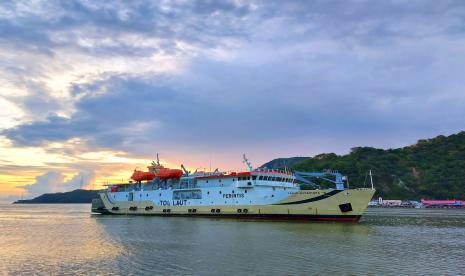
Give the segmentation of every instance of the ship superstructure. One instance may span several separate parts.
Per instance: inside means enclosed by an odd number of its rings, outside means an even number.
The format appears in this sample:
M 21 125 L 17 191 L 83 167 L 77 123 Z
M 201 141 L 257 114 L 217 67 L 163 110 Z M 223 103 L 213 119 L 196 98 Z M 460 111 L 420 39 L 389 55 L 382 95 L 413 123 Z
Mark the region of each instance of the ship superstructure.
M 344 184 L 345 178 L 339 173 L 335 171 L 315 172 L 293 172 L 286 170 L 253 169 L 244 155 L 244 160 L 250 171 L 240 172 L 197 172 L 191 173 L 182 166 L 182 170 L 165 168 L 157 161 L 148 166 L 148 172 L 134 171 L 132 176 L 133 182 L 108 186 L 92 204 L 92 211 L 104 214 L 125 214 L 174 216 L 233 217 L 253 219 L 324 220 L 358 221 L 363 212 L 374 194 L 374 189 L 361 188 L 357 189 L 345 189 Z M 317 178 L 335 183 L 335 188 L 325 189 L 301 190 L 301 183 L 316 185 L 310 178 Z

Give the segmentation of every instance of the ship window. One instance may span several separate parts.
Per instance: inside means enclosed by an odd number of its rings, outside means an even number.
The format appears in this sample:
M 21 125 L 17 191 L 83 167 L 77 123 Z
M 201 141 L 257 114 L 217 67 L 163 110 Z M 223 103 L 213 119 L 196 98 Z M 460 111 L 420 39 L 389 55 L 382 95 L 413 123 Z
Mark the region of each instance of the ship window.
M 160 198 L 161 197 L 161 193 L 159 193 Z
M 267 181 L 268 180 L 268 176 L 264 176 L 263 179 L 263 180 Z
M 221 179 L 218 181 L 221 182 Z
M 201 190 L 191 190 L 185 191 L 182 190 L 178 191 L 174 191 L 173 194 L 173 200 L 179 200 L 196 199 L 200 199 L 202 198 L 202 194 Z
M 263 180 L 263 176 L 259 176 L 259 180 Z
M 252 178 L 249 176 L 248 175 L 247 180 L 250 180 Z
M 216 209 L 216 213 L 220 213 L 220 209 Z
M 219 194 L 222 194 L 222 191 L 219 191 Z
M 256 180 L 257 176 L 253 175 L 255 176 L 252 176 L 252 180 Z
M 238 181 L 241 181 L 242 179 L 242 177 L 238 177 Z
M 244 190 L 244 193 L 247 193 L 247 190 Z
M 150 195 L 147 193 L 146 196 L 147 197 Z
M 208 183 L 208 180 L 206 180 L 206 183 Z
M 232 190 L 232 194 L 234 194 L 234 190 Z
M 274 181 L 276 180 L 276 177 L 270 177 L 272 178 L 269 180 Z
M 211 209 L 211 213 L 214 213 L 215 211 L 215 209 Z
M 234 177 L 232 180 L 233 181 L 235 181 Z
M 208 194 L 210 194 L 208 190 L 207 193 Z
M 270 196 L 273 197 L 274 197 L 274 195 Z

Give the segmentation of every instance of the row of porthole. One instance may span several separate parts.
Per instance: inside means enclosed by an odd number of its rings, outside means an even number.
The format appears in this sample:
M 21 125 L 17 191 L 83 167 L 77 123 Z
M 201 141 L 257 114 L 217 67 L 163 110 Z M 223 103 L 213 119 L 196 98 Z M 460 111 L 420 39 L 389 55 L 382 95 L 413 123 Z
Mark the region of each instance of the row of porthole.
M 235 194 L 235 192 L 233 189 L 231 193 L 234 194 Z M 244 193 L 247 193 L 247 190 L 244 190 Z M 207 194 L 210 194 L 210 191 L 207 191 Z M 219 191 L 219 194 L 222 194 L 222 191 Z
M 247 190 L 244 190 L 244 193 L 247 193 Z M 219 191 L 219 194 L 222 194 L 222 191 Z M 210 194 L 209 190 L 208 192 L 207 190 L 207 194 Z M 160 192 L 159 196 L 161 197 L 162 195 Z M 150 196 L 148 195 L 150 194 L 146 194 L 146 197 Z M 232 194 L 233 194 L 235 193 L 233 189 Z M 275 189 L 273 186 L 273 190 L 275 190 Z M 142 197 L 142 196 L 140 193 L 140 197 Z M 115 198 L 116 198 L 114 194 L 113 196 Z M 125 196 L 128 197 L 128 195 Z
M 240 213 L 248 213 L 248 209 L 237 209 L 237 212 Z M 211 213 L 219 213 L 222 211 L 219 209 L 211 209 Z M 195 213 L 198 211 L 195 209 L 188 209 L 188 212 L 191 213 Z M 163 209 L 162 212 L 165 213 L 170 213 L 171 211 L 171 209 Z M 147 206 L 146 205 L 145 210 L 149 210 L 153 209 L 153 206 Z M 137 210 L 137 208 L 136 206 L 132 206 L 128 209 L 131 210 Z M 116 207 L 113 207 L 112 210 L 117 210 L 120 208 Z

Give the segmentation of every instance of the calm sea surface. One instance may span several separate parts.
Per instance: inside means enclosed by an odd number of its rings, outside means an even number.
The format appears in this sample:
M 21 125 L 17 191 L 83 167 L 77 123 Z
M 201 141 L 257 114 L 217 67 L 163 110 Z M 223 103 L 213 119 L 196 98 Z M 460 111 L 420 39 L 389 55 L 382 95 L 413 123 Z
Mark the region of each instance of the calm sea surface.
M 447 274 L 452 275 L 465 274 L 465 210 L 391 209 L 369 209 L 359 224 L 274 222 L 264 221 L 246 221 L 226 219 L 142 217 L 138 216 L 102 216 L 89 214 L 90 205 L 0 205 L 0 273 L 6 274 L 87 275 L 168 275 L 224 275 L 247 274 L 265 275 L 354 274 L 358 275 L 377 274 L 404 275 Z

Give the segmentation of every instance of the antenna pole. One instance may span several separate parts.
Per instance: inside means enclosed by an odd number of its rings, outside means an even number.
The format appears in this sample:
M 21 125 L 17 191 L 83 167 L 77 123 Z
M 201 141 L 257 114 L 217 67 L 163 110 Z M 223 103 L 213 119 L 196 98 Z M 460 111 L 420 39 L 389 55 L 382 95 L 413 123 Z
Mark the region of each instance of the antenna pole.
M 373 180 L 372 176 L 372 172 L 370 168 L 369 172 L 371 185 L 371 189 L 374 190 Z

